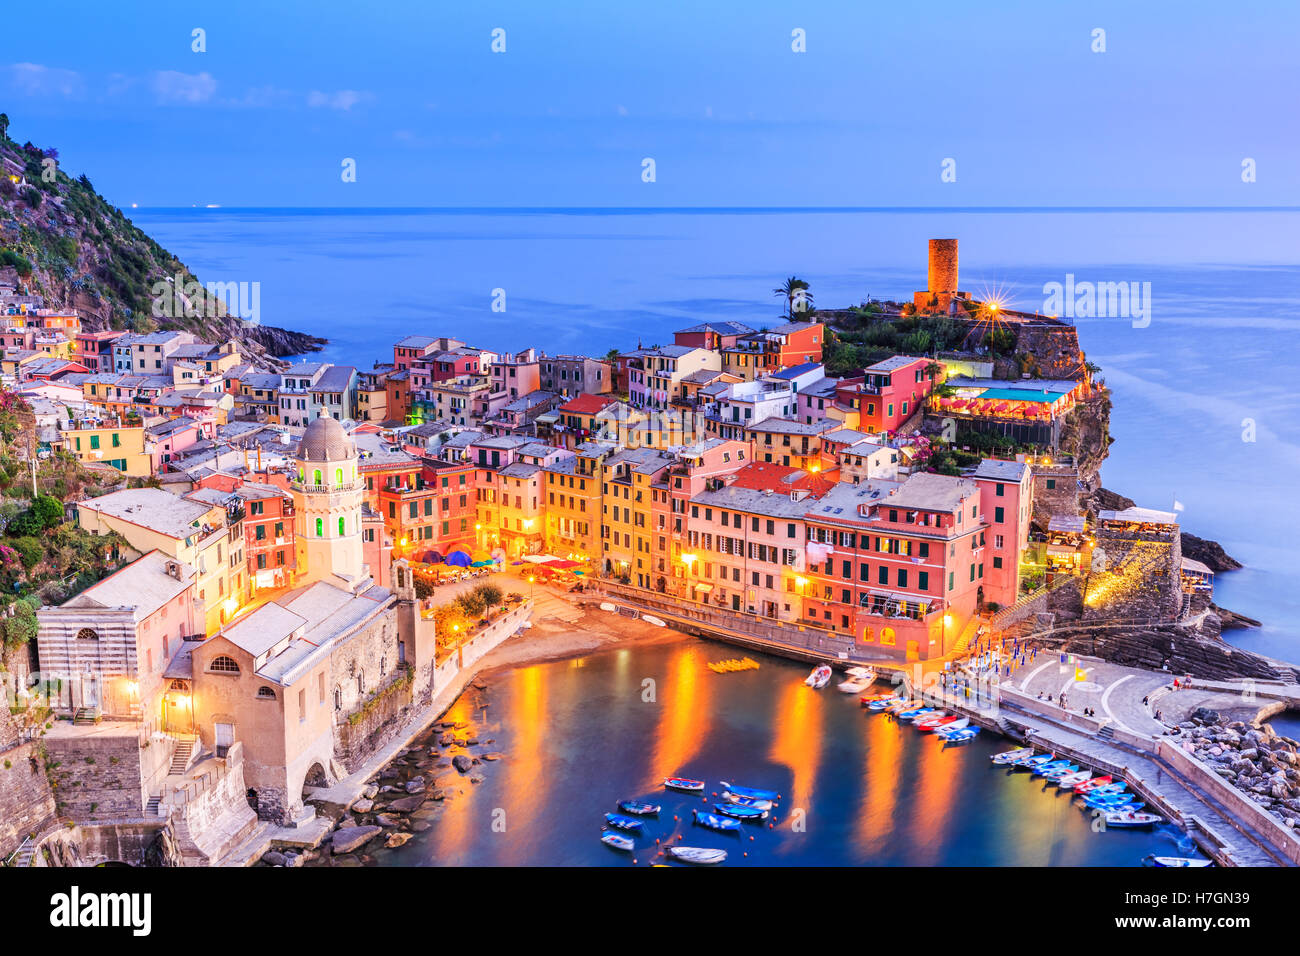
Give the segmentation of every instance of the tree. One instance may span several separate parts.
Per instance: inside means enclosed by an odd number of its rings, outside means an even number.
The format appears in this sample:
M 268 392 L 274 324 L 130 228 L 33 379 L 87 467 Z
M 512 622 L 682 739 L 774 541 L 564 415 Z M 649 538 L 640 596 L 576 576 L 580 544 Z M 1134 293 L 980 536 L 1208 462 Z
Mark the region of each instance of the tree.
M 813 300 L 812 294 L 808 290 L 810 285 L 805 281 L 794 276 L 790 276 L 782 286 L 773 290 L 773 294 L 779 298 L 786 298 L 787 304 L 786 317 L 793 318 L 796 310 L 794 300 L 799 299 L 800 305 L 799 312 L 805 312 L 811 307 Z
M 37 636 L 39 625 L 35 612 L 28 603 L 20 601 L 15 606 L 13 616 L 3 619 L 4 643 L 8 646 L 16 646 L 26 644 Z
M 0 141 L 7 141 L 7 131 L 10 124 L 10 119 L 6 113 L 0 113 Z
M 65 515 L 63 503 L 56 498 L 48 495 L 37 495 L 32 504 L 32 512 L 42 523 L 43 528 L 47 529 L 55 527 L 63 523 Z
M 482 600 L 486 610 L 490 611 L 491 608 L 501 603 L 504 595 L 500 587 L 491 583 L 483 583 L 476 587 L 473 592 L 478 598 Z
M 470 591 L 459 596 L 455 601 L 455 605 L 467 618 L 474 619 L 481 618 L 487 607 L 486 603 L 476 591 Z

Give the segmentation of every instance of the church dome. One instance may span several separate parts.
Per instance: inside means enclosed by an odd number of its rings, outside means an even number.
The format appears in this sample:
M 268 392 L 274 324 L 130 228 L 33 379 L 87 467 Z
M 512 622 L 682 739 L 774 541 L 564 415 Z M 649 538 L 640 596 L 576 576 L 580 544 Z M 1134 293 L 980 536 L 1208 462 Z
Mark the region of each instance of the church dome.
M 339 421 L 324 413 L 306 427 L 298 449 L 298 458 L 303 461 L 322 462 L 341 461 L 357 457 L 356 445 Z

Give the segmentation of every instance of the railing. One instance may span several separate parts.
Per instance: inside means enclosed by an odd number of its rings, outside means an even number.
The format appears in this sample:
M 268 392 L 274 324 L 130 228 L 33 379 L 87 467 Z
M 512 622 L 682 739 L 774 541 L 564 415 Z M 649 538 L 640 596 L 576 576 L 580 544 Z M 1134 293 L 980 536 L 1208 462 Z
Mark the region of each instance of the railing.
M 34 842 L 32 836 L 27 836 L 23 841 L 18 848 L 14 850 L 4 862 L 4 867 L 10 867 L 14 865 L 14 861 L 26 850 L 31 849 L 33 852 L 28 861 L 29 867 L 34 857 Z

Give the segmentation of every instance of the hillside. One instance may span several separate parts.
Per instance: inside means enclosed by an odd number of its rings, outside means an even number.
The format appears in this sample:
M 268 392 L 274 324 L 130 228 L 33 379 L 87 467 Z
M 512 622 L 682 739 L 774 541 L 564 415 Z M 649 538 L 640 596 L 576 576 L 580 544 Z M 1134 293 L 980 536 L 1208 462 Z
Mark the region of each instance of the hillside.
M 29 142 L 19 145 L 7 136 L 8 119 L 0 113 L 0 276 L 17 277 L 20 291 L 43 297 L 46 307 L 79 309 L 85 330 L 118 329 L 141 332 L 175 328 L 196 333 L 203 341 L 239 340 L 252 361 L 272 366 L 273 358 L 319 350 L 324 339 L 267 325 L 251 324 L 229 315 L 217 300 L 205 292 L 190 300 L 198 315 L 155 315 L 153 285 L 180 274 L 186 283 L 198 281 L 188 267 L 133 224 L 123 212 L 99 195 L 85 174 L 74 180 L 58 168 L 58 150 L 39 148 Z

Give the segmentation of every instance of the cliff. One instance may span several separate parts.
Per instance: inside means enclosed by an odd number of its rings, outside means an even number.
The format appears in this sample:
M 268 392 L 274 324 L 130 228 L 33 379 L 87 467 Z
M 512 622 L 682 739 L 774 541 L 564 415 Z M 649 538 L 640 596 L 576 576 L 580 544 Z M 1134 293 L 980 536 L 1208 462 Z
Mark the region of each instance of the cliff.
M 276 367 L 278 357 L 319 350 L 326 340 L 303 333 L 249 322 L 230 315 L 219 299 L 202 289 L 190 301 L 194 314 L 169 315 L 156 305 L 155 284 L 179 277 L 184 284 L 199 282 L 187 266 L 133 224 L 123 212 L 98 194 L 85 174 L 74 180 L 59 168 L 57 150 L 16 143 L 5 134 L 5 122 L 0 122 L 0 275 L 17 280 L 20 293 L 42 297 L 45 307 L 78 309 L 85 330 L 118 329 L 141 332 L 170 328 L 193 332 L 205 341 L 239 340 L 250 361 L 264 367 Z

